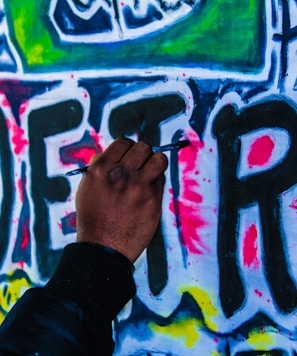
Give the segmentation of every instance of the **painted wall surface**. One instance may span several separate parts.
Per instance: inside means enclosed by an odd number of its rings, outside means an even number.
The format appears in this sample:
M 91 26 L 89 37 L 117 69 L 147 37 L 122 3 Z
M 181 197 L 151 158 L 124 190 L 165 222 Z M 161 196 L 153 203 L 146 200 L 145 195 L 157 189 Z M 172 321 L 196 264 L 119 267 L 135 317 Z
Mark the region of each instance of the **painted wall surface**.
M 297 0 L 3 0 L 0 4 L 0 283 L 0 316 L 2 321 L 13 304 L 27 288 L 45 283 L 52 274 L 64 246 L 75 239 L 74 197 L 80 177 L 65 178 L 65 172 L 87 164 L 94 153 L 103 151 L 114 138 L 124 135 L 156 145 L 187 138 L 192 146 L 168 154 L 170 164 L 167 174 L 161 223 L 152 243 L 136 264 L 137 297 L 127 305 L 114 322 L 114 337 L 117 343 L 115 355 L 144 356 L 166 355 L 185 356 L 297 355 L 297 80 Z

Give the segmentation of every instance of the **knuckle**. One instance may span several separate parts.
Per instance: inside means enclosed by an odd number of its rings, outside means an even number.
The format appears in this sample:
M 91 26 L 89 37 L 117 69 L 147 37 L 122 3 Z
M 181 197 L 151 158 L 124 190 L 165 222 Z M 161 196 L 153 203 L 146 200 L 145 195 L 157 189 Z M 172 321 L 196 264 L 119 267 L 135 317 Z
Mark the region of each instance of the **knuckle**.
M 160 169 L 165 170 L 167 168 L 168 164 L 168 160 L 167 156 L 160 152 L 158 152 L 154 154 L 155 161 L 155 165 Z
M 93 171 L 102 170 L 104 166 L 105 166 L 107 162 L 106 157 L 102 154 L 96 154 L 91 160 L 89 169 L 88 170 L 91 168 Z
M 150 154 L 152 153 L 152 149 L 150 145 L 148 143 L 141 141 L 140 141 L 135 145 L 137 145 L 137 149 L 143 151 L 144 153 L 148 153 Z
M 119 137 L 114 141 L 116 141 L 127 145 L 131 145 L 130 146 L 134 144 L 135 142 L 131 139 L 127 137 L 121 136 Z
M 107 178 L 109 182 L 110 183 L 114 185 L 115 184 L 118 182 L 125 182 L 127 181 L 129 177 L 129 173 L 125 166 L 121 165 L 117 165 L 117 166 L 111 169 L 107 174 Z

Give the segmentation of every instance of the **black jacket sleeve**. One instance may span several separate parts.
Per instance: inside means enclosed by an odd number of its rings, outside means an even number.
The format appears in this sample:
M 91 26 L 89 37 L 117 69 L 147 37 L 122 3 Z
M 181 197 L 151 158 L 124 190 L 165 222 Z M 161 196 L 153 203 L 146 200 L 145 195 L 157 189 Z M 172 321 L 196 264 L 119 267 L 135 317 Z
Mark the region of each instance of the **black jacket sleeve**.
M 135 294 L 135 286 L 132 274 L 133 266 L 124 256 L 106 247 L 88 243 L 74 243 L 65 247 L 59 266 L 53 276 L 44 287 L 30 289 L 20 299 L 8 314 L 0 329 L 0 355 L 34 355 L 45 356 L 52 355 L 63 356 L 97 355 L 107 356 L 112 355 L 114 347 L 112 336 L 111 322 L 122 308 Z

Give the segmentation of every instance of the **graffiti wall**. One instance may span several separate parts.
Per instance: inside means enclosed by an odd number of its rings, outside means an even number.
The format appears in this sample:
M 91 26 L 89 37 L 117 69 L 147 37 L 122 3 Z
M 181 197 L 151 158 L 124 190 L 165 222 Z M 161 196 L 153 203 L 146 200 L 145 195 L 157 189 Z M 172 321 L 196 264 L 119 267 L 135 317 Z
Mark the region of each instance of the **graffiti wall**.
M 114 138 L 124 135 L 156 146 L 187 138 L 192 144 L 183 150 L 170 152 L 163 204 L 163 216 L 152 243 L 137 262 L 135 276 L 138 294 L 114 320 L 115 356 L 191 355 L 214 356 L 297 356 L 297 99 L 297 0 L 51 0 L 1 0 L 0 5 L 0 288 L 0 320 L 28 287 L 44 284 L 51 277 L 65 244 L 75 241 L 75 218 L 74 197 L 80 177 L 66 177 L 65 172 L 85 165 L 94 153 L 103 151 Z

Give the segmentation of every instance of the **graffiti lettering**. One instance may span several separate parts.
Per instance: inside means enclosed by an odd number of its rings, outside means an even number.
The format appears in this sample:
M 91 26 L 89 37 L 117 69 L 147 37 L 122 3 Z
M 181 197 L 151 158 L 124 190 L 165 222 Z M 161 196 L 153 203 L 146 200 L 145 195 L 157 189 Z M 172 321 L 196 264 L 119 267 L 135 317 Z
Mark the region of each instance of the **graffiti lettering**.
M 130 0 L 120 3 L 117 1 L 95 1 L 87 2 L 64 0 L 53 0 L 51 6 L 50 15 L 57 31 L 63 39 L 71 42 L 75 42 L 83 40 L 83 42 L 93 42 L 120 41 L 141 36 L 147 33 L 171 24 L 195 10 L 200 2 L 199 0 L 173 1 L 153 1 L 149 0 L 143 1 Z M 106 36 L 108 33 L 108 41 Z
M 279 308 L 284 312 L 291 312 L 297 305 L 297 290 L 288 270 L 288 264 L 284 250 L 282 234 L 280 227 L 281 216 L 279 202 L 279 194 L 297 183 L 297 171 L 295 162 L 297 158 L 297 136 L 296 113 L 287 103 L 276 101 L 255 105 L 238 114 L 234 107 L 228 106 L 219 113 L 214 124 L 213 130 L 218 140 L 219 152 L 220 188 L 221 194 L 219 216 L 218 251 L 220 270 L 220 295 L 223 309 L 227 316 L 231 317 L 235 311 L 241 307 L 244 299 L 244 290 L 238 266 L 237 249 L 238 214 L 239 210 L 255 202 L 259 203 L 264 244 L 264 265 L 266 269 L 266 275 Z M 242 179 L 237 179 L 237 172 L 240 154 L 240 136 L 262 127 L 284 128 L 288 132 L 291 138 L 291 145 L 286 158 L 276 167 L 268 171 Z M 291 171 L 291 176 L 287 177 L 287 171 Z
M 114 321 L 115 356 L 130 355 L 210 355 L 214 356 L 297 355 L 297 257 L 296 231 L 297 217 L 297 94 L 296 69 L 297 37 L 296 0 L 227 0 L 47 0 L 5 0 L 0 3 L 0 68 L 2 72 L 0 99 L 0 178 L 0 319 L 26 288 L 45 283 L 52 273 L 64 245 L 75 240 L 76 220 L 74 198 L 81 177 L 66 178 L 64 172 L 87 164 L 94 153 L 102 152 L 114 138 L 123 135 L 159 146 L 186 137 L 192 144 L 182 150 L 166 153 L 169 161 L 164 189 L 162 218 L 152 243 L 137 261 L 134 277 L 138 293 Z
M 287 0 L 281 0 L 282 8 L 282 34 L 274 34 L 274 39 L 281 42 L 281 52 L 280 57 L 281 61 L 280 82 L 280 86 L 283 90 L 283 81 L 287 75 L 289 55 L 288 53 L 289 49 L 289 43 L 293 41 L 293 40 L 297 38 L 297 26 L 291 27 L 290 13 L 289 4 Z
M 69 130 L 78 126 L 82 119 L 82 109 L 79 103 L 75 101 L 70 101 L 33 111 L 29 117 L 29 136 L 30 146 L 29 155 L 32 169 L 31 178 L 32 190 L 31 192 L 34 203 L 34 232 L 36 237 L 36 241 L 39 270 L 43 278 L 47 278 L 51 275 L 53 266 L 56 266 L 57 260 L 60 256 L 59 252 L 51 250 L 50 245 L 50 233 L 48 229 L 49 216 L 47 204 L 66 200 L 70 193 L 70 188 L 67 179 L 62 177 L 47 178 L 46 153 L 44 138 L 65 131 Z
M 109 124 L 111 134 L 114 138 L 125 135 L 137 135 L 139 139 L 154 145 L 160 145 L 160 125 L 163 121 L 184 111 L 185 111 L 185 103 L 181 96 L 174 94 L 164 95 L 154 98 L 145 99 L 123 105 L 114 109 L 111 113 Z M 148 248 L 147 253 L 148 264 L 149 268 L 148 277 L 151 290 L 154 295 L 158 295 L 166 285 L 167 279 L 168 267 L 166 261 L 166 256 L 163 238 L 162 228 L 159 226 L 152 242 Z

